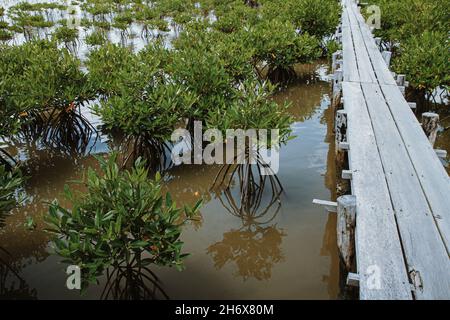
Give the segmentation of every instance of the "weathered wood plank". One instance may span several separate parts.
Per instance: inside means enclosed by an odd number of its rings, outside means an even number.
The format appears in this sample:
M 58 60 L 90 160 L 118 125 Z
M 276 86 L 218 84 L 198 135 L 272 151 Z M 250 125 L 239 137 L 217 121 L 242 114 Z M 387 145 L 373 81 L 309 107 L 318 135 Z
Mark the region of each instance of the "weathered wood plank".
M 341 258 L 345 266 L 347 271 L 351 271 L 354 256 L 355 238 L 356 212 L 356 200 L 355 196 L 351 195 L 345 195 L 337 198 L 337 242 Z
M 450 242 L 450 179 L 428 140 L 415 116 L 412 112 L 408 104 L 396 86 L 381 86 L 384 95 L 396 125 L 418 176 L 428 202 L 431 208 L 442 238 L 449 254 Z M 450 270 L 450 262 L 447 260 L 447 266 Z
M 371 123 L 366 107 L 360 84 L 356 83 L 343 82 L 343 92 L 345 100 L 344 107 L 348 115 L 348 127 L 347 136 L 352 146 L 349 155 L 350 168 L 352 172 L 352 189 L 357 201 L 356 234 L 356 257 L 358 272 L 360 276 L 360 299 L 412 299 L 409 282 L 406 269 L 388 188 L 386 182 Z
M 380 88 L 377 84 L 362 83 L 362 87 L 374 131 L 377 144 L 394 209 L 409 272 L 412 280 L 416 279 L 420 283 L 412 283 L 416 286 L 415 297 L 422 299 L 450 299 L 450 275 L 449 260 L 447 252 L 434 220 L 433 216 L 424 194 L 418 177 L 398 129 Z
M 353 47 L 353 42 L 351 34 L 350 26 L 342 26 L 342 32 L 343 38 L 342 36 L 343 50 L 343 63 L 344 81 L 360 82 L 360 81 L 356 59 L 355 53 Z
M 355 14 L 364 40 L 364 43 L 372 64 L 372 67 L 380 84 L 392 84 L 392 85 L 396 83 L 392 75 L 392 74 L 386 66 L 386 64 L 378 47 L 375 40 L 373 37 L 371 32 L 360 13 L 356 13 L 355 6 L 349 6 L 352 10 L 353 14 Z
M 349 159 L 351 169 L 352 189 L 357 198 L 356 253 L 358 271 L 361 277 L 360 299 L 389 299 L 389 294 L 405 299 L 415 298 L 422 299 L 450 299 L 450 265 L 449 254 L 450 242 L 450 180 L 421 127 L 399 89 L 393 75 L 388 68 L 368 26 L 359 12 L 354 0 L 343 0 L 343 41 L 344 77 L 343 98 L 348 117 Z M 369 261 L 382 261 L 383 271 L 385 266 L 391 264 L 397 268 L 398 279 L 390 275 L 382 279 L 382 288 L 391 288 L 392 292 L 369 290 L 369 269 L 377 265 L 369 265 Z M 383 239 L 372 233 L 375 229 L 385 231 Z M 408 281 L 412 281 L 415 287 L 415 295 L 411 294 Z M 388 255 L 384 261 L 380 256 L 380 247 Z M 378 200 L 385 200 L 373 202 L 367 192 Z M 386 239 L 395 243 L 387 246 Z M 367 150 L 373 150 L 374 155 L 367 154 Z M 362 195 L 367 200 L 360 203 Z M 369 224 L 371 218 L 375 228 Z
M 357 19 L 352 11 L 349 15 L 350 19 L 353 18 L 355 24 L 351 23 L 351 32 L 353 41 L 353 45 L 355 52 L 360 81 L 365 82 L 376 83 L 377 79 L 373 69 L 373 67 L 368 54 L 366 48 L 362 34 Z

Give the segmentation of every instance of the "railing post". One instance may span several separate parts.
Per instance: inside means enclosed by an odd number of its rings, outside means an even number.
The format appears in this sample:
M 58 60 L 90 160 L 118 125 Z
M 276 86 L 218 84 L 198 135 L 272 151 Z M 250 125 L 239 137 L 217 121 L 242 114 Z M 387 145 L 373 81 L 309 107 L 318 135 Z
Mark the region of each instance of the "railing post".
M 342 68 L 339 68 L 339 69 L 335 71 L 333 79 L 333 99 L 337 99 L 339 97 L 341 89 L 341 83 L 343 79 L 343 73 Z
M 390 66 L 390 64 L 392 53 L 389 51 L 383 51 L 382 54 L 382 56 L 388 67 Z
M 434 145 L 436 140 L 439 124 L 439 115 L 435 113 L 429 112 L 427 112 L 422 114 L 422 127 L 432 146 L 434 147 Z
M 353 259 L 355 255 L 355 238 L 356 216 L 356 197 L 353 195 L 345 195 L 337 198 L 337 241 L 340 254 L 346 269 L 346 271 L 350 271 L 352 269 Z

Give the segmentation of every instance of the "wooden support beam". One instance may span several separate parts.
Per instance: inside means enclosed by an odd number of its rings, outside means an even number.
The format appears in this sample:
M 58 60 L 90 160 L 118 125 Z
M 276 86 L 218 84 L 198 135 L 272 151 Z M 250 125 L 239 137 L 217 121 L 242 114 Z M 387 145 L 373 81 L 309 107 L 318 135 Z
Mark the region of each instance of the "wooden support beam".
M 447 155 L 447 151 L 446 150 L 436 149 L 435 148 L 436 155 L 441 159 L 446 159 Z
M 382 41 L 381 37 L 376 37 L 375 40 L 376 45 L 379 47 L 381 46 L 381 41 Z
M 350 170 L 342 170 L 342 179 L 349 180 L 353 179 L 352 178 L 352 171 Z
M 341 83 L 343 79 L 343 73 L 342 68 L 339 68 L 339 69 L 335 71 L 333 78 L 333 98 L 334 98 L 338 97 L 341 91 Z
M 336 112 L 335 127 L 335 141 L 336 149 L 335 147 L 336 155 L 336 169 L 338 173 L 340 169 L 345 167 L 346 158 L 346 154 L 345 149 L 340 148 L 341 143 L 347 143 L 347 114 L 345 110 L 341 109 Z
M 360 281 L 360 279 L 359 274 L 353 273 L 348 273 L 347 279 L 346 282 L 347 286 L 358 287 L 359 287 Z
M 347 271 L 351 270 L 355 253 L 355 237 L 356 215 L 356 197 L 352 195 L 345 195 L 337 198 L 337 241 L 340 254 Z
M 396 82 L 398 86 L 405 86 L 405 82 L 406 76 L 401 74 L 397 75 L 397 77 Z
M 350 144 L 347 142 L 341 142 L 340 144 L 339 142 L 338 148 L 342 150 L 348 150 L 346 151 L 350 150 Z
M 383 51 L 382 54 L 382 56 L 387 66 L 389 67 L 390 65 L 392 53 L 389 51 Z
M 323 207 L 329 212 L 336 213 L 337 211 L 337 202 L 327 201 L 328 200 L 313 199 L 313 204 L 319 205 Z
M 336 112 L 335 129 L 335 137 L 336 145 L 338 145 L 343 142 L 347 142 L 347 114 L 345 110 L 341 109 Z
M 415 110 L 417 107 L 417 103 L 412 102 L 408 102 L 409 107 L 413 110 Z
M 436 140 L 439 124 L 439 115 L 435 113 L 429 112 L 427 112 L 422 114 L 422 127 L 432 146 L 434 146 Z

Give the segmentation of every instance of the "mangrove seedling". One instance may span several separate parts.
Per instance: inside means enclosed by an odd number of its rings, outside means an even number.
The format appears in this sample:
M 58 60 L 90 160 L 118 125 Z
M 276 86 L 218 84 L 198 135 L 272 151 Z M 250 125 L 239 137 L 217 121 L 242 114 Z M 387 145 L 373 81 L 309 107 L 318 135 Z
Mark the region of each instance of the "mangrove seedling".
M 150 270 L 151 265 L 175 267 L 179 270 L 183 270 L 183 261 L 188 255 L 181 252 L 183 243 L 180 239 L 183 225 L 194 218 L 201 204 L 200 200 L 192 209 L 185 206 L 182 210 L 173 202 L 169 194 L 163 195 L 161 189 L 161 178 L 158 173 L 154 180 L 149 179 L 148 172 L 143 162 L 139 158 L 132 169 L 121 171 L 116 163 L 116 155 L 112 155 L 108 160 L 100 159 L 100 173 L 89 168 L 86 178 L 80 183 L 87 191 L 75 193 L 71 191 L 69 187 L 65 187 L 65 197 L 71 204 L 72 209 L 63 208 L 56 200 L 49 204 L 49 211 L 45 219 L 49 226 L 48 230 L 53 236 L 55 252 L 67 262 L 80 267 L 82 278 L 82 288 L 86 289 L 89 284 L 97 283 L 99 277 L 108 270 L 120 270 L 124 272 L 135 270 Z

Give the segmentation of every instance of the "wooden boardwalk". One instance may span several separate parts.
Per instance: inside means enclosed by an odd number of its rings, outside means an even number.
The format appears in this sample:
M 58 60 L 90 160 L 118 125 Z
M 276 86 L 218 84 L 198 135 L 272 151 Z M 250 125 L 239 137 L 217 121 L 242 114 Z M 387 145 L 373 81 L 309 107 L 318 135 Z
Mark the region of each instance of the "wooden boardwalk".
M 379 47 L 354 0 L 342 0 L 343 11 L 340 37 L 342 42 L 342 59 L 337 61 L 339 68 L 335 74 L 335 94 L 343 99 L 343 113 L 346 119 L 344 140 L 340 142 L 340 147 L 348 152 L 349 170 L 344 173 L 351 181 L 352 194 L 356 200 L 356 225 L 354 232 L 356 279 L 359 283 L 360 299 L 450 299 L 450 179 L 431 144 L 404 97 L 404 87 L 399 86 L 404 79 L 395 79 L 388 67 L 389 54 L 380 52 Z

